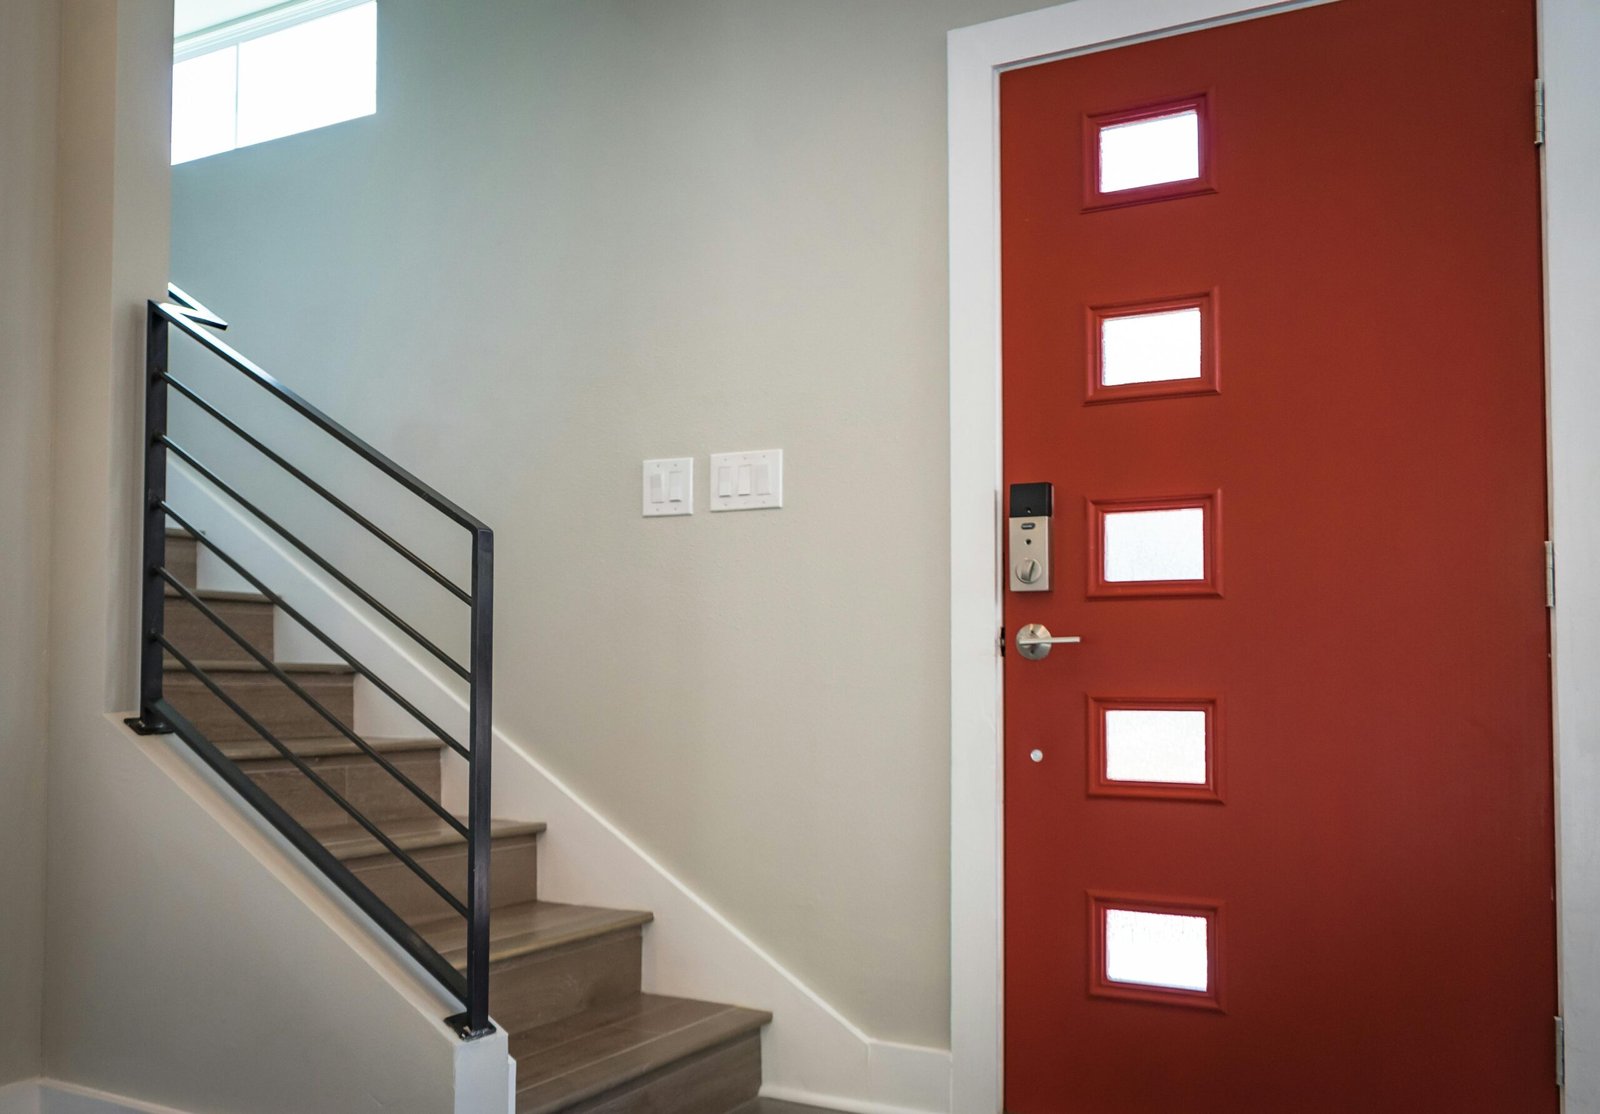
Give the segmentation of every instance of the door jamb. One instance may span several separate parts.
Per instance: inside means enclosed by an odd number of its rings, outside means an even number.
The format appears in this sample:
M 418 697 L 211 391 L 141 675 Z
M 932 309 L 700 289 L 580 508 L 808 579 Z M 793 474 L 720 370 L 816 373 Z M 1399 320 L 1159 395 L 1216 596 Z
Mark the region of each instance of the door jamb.
M 1339 0 L 1252 3 L 1230 0 L 1077 0 L 951 32 L 948 37 L 951 516 L 951 1108 L 964 1114 L 997 1114 L 1003 1102 L 1003 664 L 997 639 L 1002 622 L 998 77 L 1006 70 Z M 1593 847 L 1600 838 L 1600 744 L 1581 742 L 1600 738 L 1600 696 L 1584 679 L 1600 674 L 1600 571 L 1600 540 L 1600 460 L 1589 450 L 1597 423 L 1582 418 L 1600 412 L 1600 378 L 1589 374 L 1592 353 L 1600 350 L 1600 319 L 1586 308 L 1600 295 L 1600 217 L 1589 202 L 1589 184 L 1600 170 L 1600 116 L 1580 109 L 1600 102 L 1600 76 L 1587 61 L 1600 46 L 1600 12 L 1586 11 L 1582 0 L 1539 0 L 1542 74 L 1560 124 L 1545 146 L 1545 237 L 1551 517 L 1559 552 L 1553 625 L 1561 1009 L 1566 1023 L 1566 1099 L 1574 1111 L 1600 1104 L 1600 1058 L 1585 1054 L 1600 1038 L 1600 974 L 1566 958 L 1600 953 L 1600 883 L 1581 872 L 1579 856 L 1560 857 L 1561 847 Z

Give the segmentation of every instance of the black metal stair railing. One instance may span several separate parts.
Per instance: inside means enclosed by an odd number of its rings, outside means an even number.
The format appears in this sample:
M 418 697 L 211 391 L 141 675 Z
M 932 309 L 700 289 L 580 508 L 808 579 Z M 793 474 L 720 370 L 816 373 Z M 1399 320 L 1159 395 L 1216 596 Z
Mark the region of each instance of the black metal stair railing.
M 461 1003 L 464 1010 L 448 1020 L 465 1040 L 494 1031 L 489 1019 L 491 720 L 493 625 L 493 531 L 345 428 L 214 336 L 228 324 L 178 288 L 169 286 L 169 301 L 148 303 L 145 412 L 145 480 L 139 716 L 127 722 L 140 733 L 175 733 Z M 167 567 L 167 523 L 174 523 L 468 763 L 468 815 L 464 824 L 241 633 Z M 168 501 L 167 468 L 173 455 L 468 684 L 468 732 L 464 742 L 452 736 L 390 684 L 197 528 Z M 331 561 L 226 482 L 168 434 L 168 392 L 174 391 L 383 543 L 469 608 L 470 661 L 464 666 Z M 428 808 L 439 820 L 467 842 L 465 902 L 354 805 L 167 636 L 164 626 L 169 589 L 230 639 L 253 662 Z M 470 534 L 471 588 L 462 588 L 366 516 L 254 436 L 169 370 L 169 341 L 174 327 L 416 498 Z M 467 922 L 467 962 L 464 976 L 169 701 L 164 691 L 165 657 L 169 657 L 331 800 L 345 814 Z

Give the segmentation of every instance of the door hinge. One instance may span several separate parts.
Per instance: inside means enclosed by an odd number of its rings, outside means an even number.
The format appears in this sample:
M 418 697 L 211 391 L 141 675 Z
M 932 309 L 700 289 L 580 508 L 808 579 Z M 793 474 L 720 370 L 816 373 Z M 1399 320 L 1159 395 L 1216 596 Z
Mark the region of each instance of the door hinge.
M 1564 1021 L 1562 1017 L 1556 1016 L 1554 1020 L 1555 1054 L 1555 1069 L 1556 1083 L 1557 1087 L 1563 1087 L 1565 1082 L 1565 1060 Z
M 1545 88 L 1543 79 L 1536 79 L 1534 83 L 1534 141 L 1536 146 L 1541 146 L 1545 143 L 1546 127 Z
M 998 644 L 999 655 L 1003 658 L 1006 654 L 1006 634 L 1004 626 L 999 629 Z
M 1553 608 L 1555 599 L 1555 553 L 1552 541 L 1547 540 L 1544 544 L 1546 603 L 1547 608 Z

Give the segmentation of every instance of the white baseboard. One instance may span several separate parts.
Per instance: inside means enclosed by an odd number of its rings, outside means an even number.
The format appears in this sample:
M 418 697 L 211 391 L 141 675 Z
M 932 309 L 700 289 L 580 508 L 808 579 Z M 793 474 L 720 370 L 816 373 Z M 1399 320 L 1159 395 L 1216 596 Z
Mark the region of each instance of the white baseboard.
M 0 1114 L 191 1114 L 181 1110 L 54 1080 L 33 1080 L 0 1087 Z
M 541 820 L 549 824 L 540 852 L 540 895 L 558 901 L 653 910 L 657 918 L 645 933 L 644 982 L 650 992 L 718 1000 L 772 1011 L 775 1019 L 763 1036 L 764 1077 L 771 1094 L 864 1114 L 949 1114 L 951 1053 L 874 1039 L 845 1017 L 539 762 L 527 745 L 495 731 L 494 814 L 514 819 Z M 190 521 L 409 698 L 424 713 L 449 728 L 463 722 L 464 703 L 453 687 L 409 648 L 369 621 L 360 604 L 231 506 L 175 460 L 169 476 L 169 497 Z M 377 734 L 405 733 L 407 718 L 359 678 L 356 699 L 357 728 Z M 446 762 L 446 802 L 464 801 L 463 762 Z

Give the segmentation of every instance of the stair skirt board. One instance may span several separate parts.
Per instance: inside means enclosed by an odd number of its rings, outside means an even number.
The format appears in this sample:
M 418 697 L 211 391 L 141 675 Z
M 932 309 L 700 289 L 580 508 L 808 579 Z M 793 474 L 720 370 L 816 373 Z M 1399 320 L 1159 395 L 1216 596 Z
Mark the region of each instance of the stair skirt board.
M 660 919 L 640 941 L 615 934 L 558 959 L 553 948 L 495 956 L 494 982 L 507 979 L 512 968 L 531 986 L 551 987 L 562 978 L 556 963 L 602 967 L 598 954 L 630 955 L 608 986 L 585 985 L 549 1004 L 557 1010 L 614 1001 L 638 962 L 639 975 L 631 990 L 683 997 L 702 995 L 771 1010 L 777 1019 L 759 1041 L 767 1099 L 858 1114 L 949 1114 L 950 1052 L 879 1041 L 867 1036 L 614 825 L 541 766 L 526 748 L 496 732 L 496 803 L 550 823 L 562 838 L 544 850 L 536 872 L 541 894 L 580 907 L 644 906 Z M 423 714 L 453 724 L 464 709 L 450 687 L 401 642 L 378 628 L 321 577 L 216 495 L 179 460 L 169 473 L 170 501 L 192 522 L 374 670 L 407 694 Z M 294 675 L 341 719 L 367 736 L 395 739 L 426 734 L 360 677 L 309 662 Z M 298 754 L 339 753 L 337 736 L 325 720 L 314 720 L 256 684 L 267 679 L 259 668 L 242 668 L 234 657 L 209 662 L 249 696 L 246 706 L 291 724 L 284 741 Z M 551 1023 L 533 997 L 515 1006 L 495 986 L 490 1011 L 507 1025 L 514 1041 L 524 1026 Z M 200 546 L 194 569 L 201 595 L 247 604 L 250 593 L 238 593 Z M 218 751 L 255 757 L 265 778 L 271 759 L 247 729 L 215 721 Z M 496 842 L 496 922 L 505 896 L 526 899 L 536 882 L 532 859 L 503 882 Z M 606 1114 L 629 1114 L 633 1105 L 608 1089 L 569 1109 Z M 207 717 L 227 710 L 205 690 L 176 693 L 173 703 Z M 459 762 L 444 762 L 440 790 L 446 803 L 465 799 Z M 725 1107 L 704 1107 L 696 1114 L 758 1114 L 754 1091 Z M 351 860 L 345 866 L 381 873 L 379 863 Z M 425 908 L 407 905 L 406 920 L 428 919 Z M 329 763 L 359 780 L 359 763 Z M 294 653 L 280 621 L 278 652 Z M 662 1071 L 668 1089 L 690 1079 Z M 306 820 L 314 828 L 329 822 L 325 811 Z M 434 894 L 424 892 L 419 901 L 445 908 Z M 654 1113 L 659 1096 L 639 1097 Z M 518 1072 L 521 1088 L 531 1083 L 524 1066 Z

